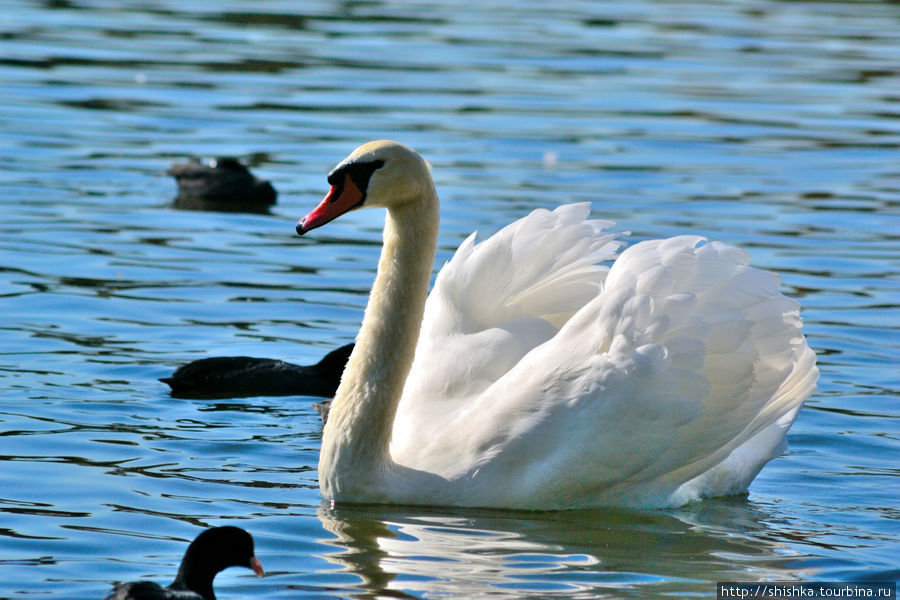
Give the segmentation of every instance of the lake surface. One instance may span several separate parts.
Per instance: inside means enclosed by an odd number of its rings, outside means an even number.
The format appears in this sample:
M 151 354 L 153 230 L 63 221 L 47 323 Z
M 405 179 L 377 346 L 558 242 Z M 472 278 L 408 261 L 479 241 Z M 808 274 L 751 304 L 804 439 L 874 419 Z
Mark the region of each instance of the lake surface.
M 234 568 L 216 578 L 219 598 L 614 598 L 713 597 L 717 580 L 897 581 L 900 549 L 900 312 L 900 5 L 880 2 L 675 1 L 597 2 L 415 2 L 122 2 L 110 0 L 2 1 L 0 15 L 0 594 L 2 598 L 102 598 L 113 581 L 146 578 L 168 583 L 188 542 L 205 526 L 235 524 L 252 531 L 267 577 Z M 636 239 L 697 232 L 750 250 L 755 265 L 780 272 L 786 291 L 801 301 L 809 343 L 819 354 L 820 386 L 790 431 L 790 451 L 767 466 L 745 495 L 664 511 L 587 511 L 560 513 L 322 506 L 315 471 L 321 430 L 309 397 L 175 400 L 158 380 L 193 358 L 228 355 L 275 357 L 306 364 L 354 338 L 374 273 L 383 217 L 377 210 L 352 214 L 309 239 L 296 237 L 293 224 L 323 197 L 326 172 L 360 142 L 386 136 L 412 145 L 431 161 L 443 206 L 439 264 L 473 229 L 488 234 L 532 209 L 591 200 L 595 216 L 614 219 Z M 189 156 L 237 155 L 280 191 L 269 215 L 176 211 L 168 165 Z

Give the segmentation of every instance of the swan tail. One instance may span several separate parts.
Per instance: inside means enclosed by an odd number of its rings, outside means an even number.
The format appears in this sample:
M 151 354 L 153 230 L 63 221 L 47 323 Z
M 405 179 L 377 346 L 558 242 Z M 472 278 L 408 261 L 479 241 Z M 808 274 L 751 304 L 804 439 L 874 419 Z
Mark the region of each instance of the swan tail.
M 802 335 L 798 303 L 780 294 L 778 276 L 749 266 L 747 253 L 691 235 L 639 243 L 623 252 L 608 273 L 602 293 L 570 319 L 551 341 L 535 349 L 483 396 L 466 418 L 471 439 L 478 441 L 471 454 L 481 473 L 517 476 L 518 501 L 568 508 L 592 505 L 675 506 L 700 496 L 743 492 L 764 464 L 783 450 L 785 435 L 803 401 L 814 391 L 817 374 L 815 358 Z
M 806 345 L 799 354 L 795 367 L 789 376 L 780 387 L 771 404 L 783 408 L 783 414 L 728 454 L 725 459 L 707 471 L 681 485 L 669 498 L 669 504 L 675 506 L 703 498 L 744 493 L 766 463 L 783 453 L 787 448 L 786 436 L 800 409 L 803 401 L 815 392 L 818 375 L 814 352 Z
M 649 355 L 648 346 L 659 349 L 659 372 L 680 373 L 693 384 L 694 399 L 686 394 L 677 405 L 689 408 L 661 457 L 633 475 L 634 480 L 653 481 L 656 490 L 664 490 L 663 481 L 679 488 L 662 502 L 672 506 L 700 496 L 744 492 L 763 465 L 784 450 L 786 434 L 804 400 L 813 393 L 818 376 L 814 354 L 802 336 L 798 302 L 779 293 L 780 279 L 773 273 L 751 267 L 746 252 L 717 242 L 707 243 L 700 237 L 684 236 L 636 245 L 625 252 L 608 275 L 607 287 L 631 290 L 623 308 L 627 317 L 618 320 L 612 337 L 624 335 L 638 354 Z M 658 393 L 669 394 L 663 387 Z

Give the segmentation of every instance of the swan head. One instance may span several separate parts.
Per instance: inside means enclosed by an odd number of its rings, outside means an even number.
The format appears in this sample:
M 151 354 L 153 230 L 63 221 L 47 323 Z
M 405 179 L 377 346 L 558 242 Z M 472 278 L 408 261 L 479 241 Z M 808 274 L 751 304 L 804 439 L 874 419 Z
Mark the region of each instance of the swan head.
M 328 182 L 331 186 L 330 191 L 318 206 L 307 215 L 299 220 L 295 230 L 301 235 L 325 224 L 345 213 L 364 206 L 389 208 L 420 199 L 433 185 L 428 164 L 417 152 L 405 145 L 387 140 L 380 140 L 366 143 L 358 147 L 329 173 Z

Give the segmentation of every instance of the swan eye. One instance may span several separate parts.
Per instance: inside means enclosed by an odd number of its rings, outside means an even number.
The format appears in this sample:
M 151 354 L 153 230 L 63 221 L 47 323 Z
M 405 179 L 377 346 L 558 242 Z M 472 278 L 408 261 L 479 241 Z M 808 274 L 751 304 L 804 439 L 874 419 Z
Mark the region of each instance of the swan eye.
M 346 173 L 353 181 L 357 188 L 365 194 L 370 180 L 375 170 L 384 166 L 384 160 L 376 160 L 374 161 L 359 163 L 352 163 L 346 166 Z
M 383 167 L 386 162 L 382 160 L 376 160 L 367 162 L 351 163 L 341 165 L 334 169 L 328 174 L 327 181 L 330 185 L 339 185 L 345 175 L 349 175 L 360 188 L 364 189 L 365 185 L 359 185 L 360 183 L 366 184 L 374 171 Z

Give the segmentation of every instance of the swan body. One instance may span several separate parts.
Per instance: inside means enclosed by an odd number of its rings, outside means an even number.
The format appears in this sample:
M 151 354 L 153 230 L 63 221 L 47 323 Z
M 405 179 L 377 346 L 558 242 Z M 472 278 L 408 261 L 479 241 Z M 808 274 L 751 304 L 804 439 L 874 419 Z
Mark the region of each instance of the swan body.
M 666 507 L 709 496 L 744 492 L 764 464 L 783 451 L 785 436 L 803 401 L 814 391 L 818 374 L 814 355 L 802 335 L 798 303 L 779 294 L 777 275 L 751 267 L 746 252 L 692 235 L 637 243 L 615 256 L 623 244 L 608 222 L 589 219 L 589 205 L 577 204 L 535 211 L 478 244 L 471 235 L 441 270 L 430 295 L 426 295 L 437 241 L 439 203 L 427 164 L 412 148 L 381 140 L 360 146 L 329 174 L 330 192 L 319 206 L 296 225 L 301 235 L 358 206 L 386 207 L 383 251 L 361 330 L 338 389 L 323 434 L 318 476 L 323 496 L 330 501 L 553 509 L 617 506 Z

